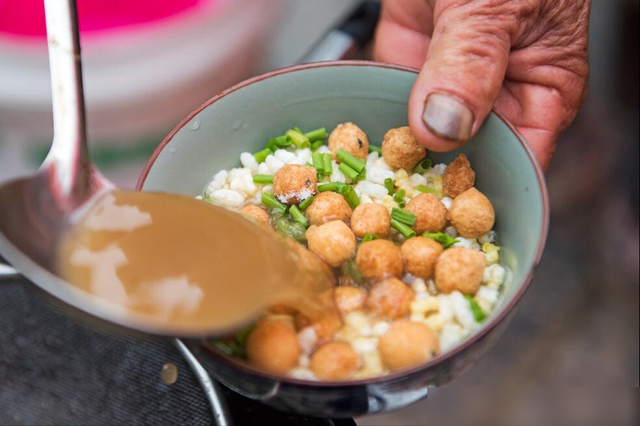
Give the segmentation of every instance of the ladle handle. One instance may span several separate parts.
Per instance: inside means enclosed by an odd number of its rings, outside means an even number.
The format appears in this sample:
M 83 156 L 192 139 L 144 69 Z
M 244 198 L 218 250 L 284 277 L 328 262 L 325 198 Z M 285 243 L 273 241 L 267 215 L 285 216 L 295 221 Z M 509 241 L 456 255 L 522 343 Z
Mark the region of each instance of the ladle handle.
M 84 99 L 79 35 L 76 0 L 44 0 L 52 89 L 54 136 L 51 149 L 43 165 L 51 168 L 56 188 L 63 195 L 82 193 L 85 189 L 92 171 L 87 146 Z

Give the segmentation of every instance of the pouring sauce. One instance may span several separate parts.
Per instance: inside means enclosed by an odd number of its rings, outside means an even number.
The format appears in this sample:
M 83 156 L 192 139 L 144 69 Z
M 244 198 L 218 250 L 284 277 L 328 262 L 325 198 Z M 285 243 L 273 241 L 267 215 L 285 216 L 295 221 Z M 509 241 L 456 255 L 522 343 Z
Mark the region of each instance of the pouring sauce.
M 308 300 L 307 295 L 330 288 L 332 284 L 325 274 L 320 273 L 302 257 L 295 245 L 237 214 L 195 199 L 178 195 L 114 190 L 101 195 L 77 219 L 60 244 L 58 252 L 58 274 L 73 285 L 122 310 L 129 318 L 163 334 L 186 335 L 214 335 L 235 329 L 256 318 L 264 308 L 275 302 Z M 313 312 L 313 303 L 307 303 Z

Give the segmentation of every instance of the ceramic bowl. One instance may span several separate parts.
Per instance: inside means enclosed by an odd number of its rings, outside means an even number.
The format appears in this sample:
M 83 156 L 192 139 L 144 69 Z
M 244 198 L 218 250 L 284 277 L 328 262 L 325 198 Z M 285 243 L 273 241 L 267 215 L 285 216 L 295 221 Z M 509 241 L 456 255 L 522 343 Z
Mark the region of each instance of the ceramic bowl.
M 496 228 L 502 248 L 503 263 L 509 270 L 505 294 L 499 305 L 480 330 L 454 349 L 421 366 L 374 379 L 339 382 L 315 382 L 275 376 L 260 371 L 205 347 L 199 341 L 189 341 L 188 345 L 213 376 L 233 390 L 281 409 L 319 416 L 343 417 L 379 413 L 405 406 L 427 396 L 428 387 L 445 384 L 475 363 L 479 356 L 492 346 L 506 326 L 529 283 L 542 254 L 548 227 L 548 198 L 543 174 L 526 142 L 499 112 L 493 111 L 474 139 L 459 151 L 428 154 L 436 162 L 451 162 L 461 151 L 467 155 L 477 173 L 477 187 L 493 201 L 497 216 Z M 215 96 L 190 114 L 167 136 L 152 156 L 139 181 L 138 188 L 147 191 L 163 191 L 195 196 L 200 195 L 216 171 L 238 167 L 241 152 L 254 152 L 263 148 L 267 140 L 293 126 L 309 129 L 323 126 L 329 129 L 345 121 L 355 122 L 366 132 L 371 143 L 379 145 L 387 129 L 407 125 L 407 102 L 411 88 L 417 77 L 417 70 L 394 65 L 360 61 L 345 61 L 301 65 L 279 70 L 253 78 Z

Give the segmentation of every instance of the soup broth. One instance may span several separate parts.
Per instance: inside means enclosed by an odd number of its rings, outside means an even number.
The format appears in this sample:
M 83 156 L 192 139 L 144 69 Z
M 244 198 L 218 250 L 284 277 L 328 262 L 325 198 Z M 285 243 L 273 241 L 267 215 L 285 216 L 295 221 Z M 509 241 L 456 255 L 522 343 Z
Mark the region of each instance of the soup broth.
M 255 318 L 266 306 L 274 302 L 297 297 L 306 291 L 332 287 L 332 283 L 321 274 L 298 267 L 303 263 L 294 247 L 275 234 L 237 214 L 201 201 L 177 195 L 114 190 L 102 195 L 79 217 L 60 245 L 58 261 L 59 274 L 70 283 L 103 300 L 111 303 L 149 328 L 178 335 L 216 334 L 236 328 Z

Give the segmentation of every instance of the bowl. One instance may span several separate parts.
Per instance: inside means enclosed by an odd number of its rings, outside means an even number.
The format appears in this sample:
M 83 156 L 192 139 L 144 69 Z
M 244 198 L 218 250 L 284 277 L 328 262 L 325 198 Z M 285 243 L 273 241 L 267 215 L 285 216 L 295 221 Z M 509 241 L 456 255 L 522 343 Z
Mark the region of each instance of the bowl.
M 429 387 L 444 385 L 476 363 L 479 357 L 494 344 L 507 325 L 531 280 L 533 272 L 541 257 L 548 229 L 548 197 L 543 173 L 525 140 L 498 111 L 493 111 L 472 141 L 458 151 L 429 154 L 437 162 L 451 162 L 461 151 L 467 155 L 477 173 L 477 185 L 493 202 L 497 217 L 496 229 L 501 243 L 503 264 L 509 269 L 508 281 L 502 301 L 480 329 L 457 347 L 420 366 L 373 379 L 336 382 L 317 382 L 276 376 L 260 371 L 208 348 L 196 340 L 186 342 L 196 356 L 215 378 L 236 392 L 280 409 L 317 416 L 346 417 L 373 414 L 400 408 L 426 397 Z M 239 166 L 239 154 L 261 150 L 268 139 L 293 126 L 304 128 L 333 127 L 342 122 L 352 121 L 364 129 L 372 143 L 378 145 L 389 128 L 407 125 L 407 101 L 418 71 L 401 66 L 364 61 L 343 61 L 306 64 L 278 70 L 250 79 L 215 96 L 187 116 L 163 141 L 150 159 L 139 180 L 138 188 L 147 191 L 164 191 L 193 196 L 200 195 L 216 171 Z

